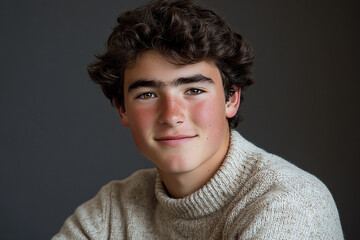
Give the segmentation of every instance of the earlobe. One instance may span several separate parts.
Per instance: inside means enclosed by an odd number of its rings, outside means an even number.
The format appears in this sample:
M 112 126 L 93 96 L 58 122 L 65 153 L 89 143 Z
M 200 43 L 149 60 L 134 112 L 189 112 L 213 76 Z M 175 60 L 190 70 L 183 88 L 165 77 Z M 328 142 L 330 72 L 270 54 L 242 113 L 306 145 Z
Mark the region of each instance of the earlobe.
M 236 86 L 233 86 L 235 90 L 235 92 L 230 96 L 228 101 L 226 103 L 226 116 L 227 118 L 231 118 L 235 116 L 237 112 L 240 105 L 241 90 L 242 89 Z
M 124 107 L 120 106 L 121 107 L 117 107 L 118 112 L 122 123 L 125 127 L 129 127 L 129 123 L 126 111 L 125 111 Z
M 129 123 L 126 111 L 125 110 L 124 106 L 121 106 L 115 98 L 114 101 L 113 99 L 115 105 L 117 109 L 122 123 L 125 127 L 129 127 Z

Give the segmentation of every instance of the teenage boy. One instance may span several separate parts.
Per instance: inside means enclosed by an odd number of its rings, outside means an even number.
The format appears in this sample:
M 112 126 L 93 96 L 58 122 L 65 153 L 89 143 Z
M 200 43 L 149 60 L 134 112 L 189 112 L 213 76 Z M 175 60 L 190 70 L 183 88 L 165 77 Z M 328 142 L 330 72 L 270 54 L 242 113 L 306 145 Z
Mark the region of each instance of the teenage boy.
M 67 219 L 62 229 L 53 239 L 343 239 L 342 231 L 336 206 L 328 189 L 316 178 L 286 161 L 255 146 L 246 140 L 234 130 L 239 120 L 238 112 L 243 90 L 253 82 L 250 76 L 253 59 L 252 51 L 239 34 L 232 31 L 219 16 L 189 0 L 158 0 L 119 16 L 117 25 L 109 38 L 106 52 L 88 67 L 91 78 L 102 87 L 105 94 L 117 108 L 123 125 L 130 128 L 135 143 L 141 153 L 154 163 L 157 168 L 138 171 L 126 179 L 112 182 L 104 186 L 96 196 L 76 209 L 75 213 Z M 131 159 L 120 159 L 127 162 Z

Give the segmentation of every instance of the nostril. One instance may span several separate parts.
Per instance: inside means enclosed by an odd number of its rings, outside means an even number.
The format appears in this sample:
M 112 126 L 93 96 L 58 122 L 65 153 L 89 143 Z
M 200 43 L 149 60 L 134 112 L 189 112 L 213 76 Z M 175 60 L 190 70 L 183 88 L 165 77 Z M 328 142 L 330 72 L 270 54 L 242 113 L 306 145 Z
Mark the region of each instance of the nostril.
M 175 126 L 179 125 L 183 123 L 185 119 L 184 116 L 184 114 L 179 111 L 168 111 L 166 112 L 165 112 L 161 115 L 160 120 L 159 122 L 163 124 L 172 125 L 170 126 Z
M 177 126 L 183 123 L 184 121 L 185 120 L 180 120 L 176 118 L 177 119 L 173 118 L 161 118 L 159 122 L 162 124 L 165 124 L 171 126 Z

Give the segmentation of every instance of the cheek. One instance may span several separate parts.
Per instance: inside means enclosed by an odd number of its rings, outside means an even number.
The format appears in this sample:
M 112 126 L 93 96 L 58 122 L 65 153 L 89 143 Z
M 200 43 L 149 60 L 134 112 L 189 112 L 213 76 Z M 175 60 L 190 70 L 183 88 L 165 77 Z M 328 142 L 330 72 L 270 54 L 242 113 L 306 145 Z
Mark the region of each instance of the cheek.
M 132 107 L 130 112 L 129 110 L 128 115 L 128 116 L 130 124 L 130 129 L 132 133 L 135 142 L 137 146 L 140 146 L 144 144 L 142 144 L 146 139 L 149 134 L 149 132 L 152 128 L 153 124 L 153 119 L 155 118 L 154 111 L 150 109 L 146 108 L 138 107 Z
M 194 109 L 192 109 L 192 114 L 193 118 L 192 120 L 195 125 L 200 131 L 201 135 L 206 138 L 204 140 L 206 145 L 211 149 L 218 149 L 224 140 L 228 124 L 225 114 L 225 103 L 220 102 L 223 100 L 219 99 L 216 101 L 207 101 L 194 105 Z
M 128 116 L 131 128 L 136 128 L 138 129 L 145 128 L 152 124 L 152 121 L 154 117 L 154 110 L 151 108 L 147 107 L 135 106 L 130 106 L 132 107 L 128 109 L 132 109 L 128 112 Z
M 213 101 L 204 101 L 196 103 L 191 106 L 191 113 L 192 119 L 196 124 L 200 126 L 217 130 L 218 129 L 222 131 L 223 129 L 224 124 L 228 124 L 227 123 L 225 115 L 225 104 L 221 102 L 221 98 Z

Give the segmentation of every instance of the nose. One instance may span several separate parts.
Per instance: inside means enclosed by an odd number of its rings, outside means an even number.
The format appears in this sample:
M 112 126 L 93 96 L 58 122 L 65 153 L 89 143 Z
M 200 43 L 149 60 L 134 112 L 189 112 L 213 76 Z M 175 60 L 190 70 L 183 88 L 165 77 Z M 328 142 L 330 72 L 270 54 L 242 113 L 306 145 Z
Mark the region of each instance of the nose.
M 162 100 L 159 104 L 160 111 L 159 122 L 160 124 L 167 125 L 171 127 L 175 127 L 181 125 L 185 120 L 185 113 L 186 107 L 184 103 L 178 97 L 174 96 L 164 96 Z

